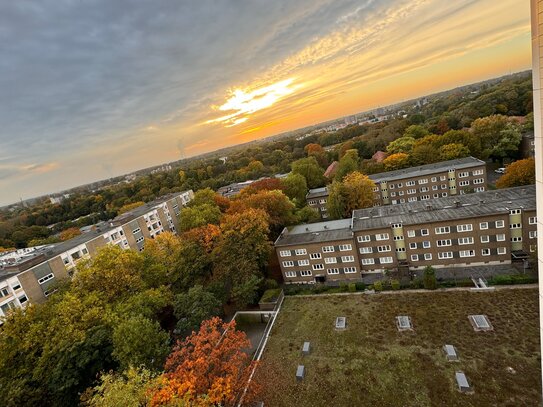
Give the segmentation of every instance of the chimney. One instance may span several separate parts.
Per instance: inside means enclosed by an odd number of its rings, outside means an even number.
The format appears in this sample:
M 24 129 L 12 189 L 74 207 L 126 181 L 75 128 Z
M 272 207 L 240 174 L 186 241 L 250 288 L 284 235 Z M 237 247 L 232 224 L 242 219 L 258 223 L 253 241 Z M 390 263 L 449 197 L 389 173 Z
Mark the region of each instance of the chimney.
M 462 206 L 461 202 L 459 201 L 454 201 L 455 207 L 459 208 L 460 207 Z

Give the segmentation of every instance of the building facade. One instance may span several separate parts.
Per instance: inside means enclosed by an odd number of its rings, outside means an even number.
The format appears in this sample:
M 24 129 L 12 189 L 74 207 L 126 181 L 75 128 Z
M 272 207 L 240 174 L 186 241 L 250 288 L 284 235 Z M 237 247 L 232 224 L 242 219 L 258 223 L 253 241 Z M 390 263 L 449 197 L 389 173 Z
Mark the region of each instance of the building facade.
M 290 283 L 308 283 L 338 281 L 358 281 L 367 273 L 381 273 L 387 270 L 408 270 L 415 271 L 430 265 L 436 268 L 471 267 L 505 264 L 525 259 L 537 249 L 537 227 L 535 186 L 528 186 L 495 191 L 491 191 L 395 205 L 369 208 L 354 211 L 351 219 L 347 219 L 295 226 L 289 230 L 285 228 L 275 243 L 275 247 L 285 282 Z
M 487 175 L 485 162 L 472 157 L 463 158 L 393 171 L 370 175 L 369 178 L 373 180 L 376 185 L 374 191 L 374 206 L 392 205 L 410 202 L 423 201 L 444 197 L 464 194 L 474 192 L 483 192 L 487 190 Z M 326 204 L 328 196 L 328 191 L 325 187 L 310 190 L 306 197 L 307 204 L 318 211 L 323 219 L 327 218 Z
M 117 245 L 121 248 L 143 251 L 146 240 L 151 239 L 166 231 L 176 233 L 179 229 L 178 216 L 182 207 L 189 203 L 194 195 L 191 190 L 161 198 L 119 216 L 108 223 L 104 222 L 97 225 L 95 229 L 67 241 L 56 244 L 21 250 L 0 256 L 0 317 L 5 315 L 10 309 L 23 307 L 30 303 L 41 303 L 51 294 L 57 281 L 72 276 L 77 264 L 82 258 L 92 258 L 100 248 L 109 245 Z

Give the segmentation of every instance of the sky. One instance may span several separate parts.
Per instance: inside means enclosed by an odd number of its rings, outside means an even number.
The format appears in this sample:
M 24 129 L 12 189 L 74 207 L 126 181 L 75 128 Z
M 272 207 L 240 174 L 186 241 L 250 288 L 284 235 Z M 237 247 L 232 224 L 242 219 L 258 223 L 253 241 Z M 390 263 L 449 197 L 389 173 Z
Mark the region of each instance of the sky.
M 263 137 L 466 84 L 531 68 L 529 1 L 523 0 L 172 0 L 137 1 L 112 0 L 21 0 L 0 2 L 0 205 L 44 194 Z

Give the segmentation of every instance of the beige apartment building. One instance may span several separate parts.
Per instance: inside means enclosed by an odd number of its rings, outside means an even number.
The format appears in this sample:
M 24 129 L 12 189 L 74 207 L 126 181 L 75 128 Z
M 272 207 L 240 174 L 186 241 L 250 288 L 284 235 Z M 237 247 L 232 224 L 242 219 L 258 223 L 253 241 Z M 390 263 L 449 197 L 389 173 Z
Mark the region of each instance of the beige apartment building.
M 374 191 L 374 206 L 393 205 L 426 200 L 475 192 L 483 192 L 487 190 L 487 175 L 485 162 L 473 157 L 467 157 L 459 159 L 430 164 L 393 171 L 375 174 L 369 176 L 376 184 Z M 317 210 L 323 219 L 328 218 L 326 207 L 328 192 L 326 187 L 311 189 L 306 196 L 306 200 L 309 206 Z
M 537 247 L 537 228 L 535 186 L 527 186 L 494 191 L 452 196 L 436 199 L 362 209 L 354 211 L 351 219 L 346 219 L 285 228 L 276 241 L 275 246 L 285 283 L 305 283 L 347 281 L 360 281 L 363 276 L 370 273 L 381 273 L 387 270 L 418 270 L 430 265 L 436 268 L 472 267 L 505 264 L 526 259 Z
M 50 295 L 55 282 L 73 275 L 78 261 L 84 258 L 92 258 L 100 248 L 109 245 L 117 245 L 123 249 L 144 250 L 145 242 L 166 231 L 176 233 L 179 229 L 178 216 L 182 207 L 188 204 L 195 194 L 190 190 L 160 198 L 119 216 L 108 223 L 104 222 L 96 225 L 94 229 L 62 243 L 20 250 L 0 256 L 0 317 L 4 315 L 9 309 L 23 307 L 30 303 L 41 303 Z

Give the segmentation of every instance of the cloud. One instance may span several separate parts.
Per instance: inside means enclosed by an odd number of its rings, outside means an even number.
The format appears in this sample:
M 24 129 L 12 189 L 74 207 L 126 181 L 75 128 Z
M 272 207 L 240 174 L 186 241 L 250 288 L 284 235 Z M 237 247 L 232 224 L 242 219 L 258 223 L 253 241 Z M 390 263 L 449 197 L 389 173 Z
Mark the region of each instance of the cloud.
M 36 163 L 16 165 L 0 165 L 0 181 L 9 178 L 16 177 L 18 178 L 28 176 L 35 174 L 44 174 L 59 168 L 59 163 L 55 162 L 51 162 L 47 163 Z

